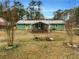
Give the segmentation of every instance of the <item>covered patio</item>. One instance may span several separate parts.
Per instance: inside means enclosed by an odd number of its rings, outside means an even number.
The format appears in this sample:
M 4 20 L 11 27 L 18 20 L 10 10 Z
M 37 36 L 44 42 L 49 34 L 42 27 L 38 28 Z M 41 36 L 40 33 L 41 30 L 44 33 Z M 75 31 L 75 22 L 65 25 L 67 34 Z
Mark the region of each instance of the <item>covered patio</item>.
M 38 23 L 34 23 L 32 26 L 32 31 L 35 32 L 48 32 L 48 29 L 49 25 L 45 23 L 41 22 L 36 22 Z

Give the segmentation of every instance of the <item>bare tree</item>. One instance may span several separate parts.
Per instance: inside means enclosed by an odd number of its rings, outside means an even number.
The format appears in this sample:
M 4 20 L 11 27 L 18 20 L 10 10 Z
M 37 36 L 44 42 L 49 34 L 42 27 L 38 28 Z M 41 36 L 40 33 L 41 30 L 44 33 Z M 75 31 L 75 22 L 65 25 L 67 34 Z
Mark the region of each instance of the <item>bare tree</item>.
M 76 14 L 74 14 L 75 10 L 74 9 L 70 9 L 68 13 L 69 13 L 69 20 L 67 20 L 65 25 L 66 31 L 68 35 L 70 38 L 69 42 L 72 43 L 73 43 L 73 38 L 74 34 L 73 30 L 75 17 L 74 15 Z
M 8 46 L 13 46 L 14 36 L 14 28 L 16 24 L 17 21 L 21 19 L 22 19 L 22 18 L 24 14 L 24 9 L 21 7 L 23 7 L 22 4 L 19 4 L 21 3 L 15 0 L 14 1 L 14 5 L 12 6 L 10 6 L 10 0 L 4 0 L 3 11 L 3 16 L 5 19 L 7 23 L 6 28 L 7 33 L 8 37 Z

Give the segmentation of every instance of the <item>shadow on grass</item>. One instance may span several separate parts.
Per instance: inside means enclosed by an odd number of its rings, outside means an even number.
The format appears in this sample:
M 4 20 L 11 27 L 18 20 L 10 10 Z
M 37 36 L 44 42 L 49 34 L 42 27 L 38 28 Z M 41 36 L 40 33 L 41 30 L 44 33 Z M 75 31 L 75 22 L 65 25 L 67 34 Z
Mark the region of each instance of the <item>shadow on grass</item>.
M 21 47 L 23 45 L 16 43 L 18 44 L 14 44 L 13 46 L 4 45 L 0 46 L 0 52 L 4 52 L 13 51 Z

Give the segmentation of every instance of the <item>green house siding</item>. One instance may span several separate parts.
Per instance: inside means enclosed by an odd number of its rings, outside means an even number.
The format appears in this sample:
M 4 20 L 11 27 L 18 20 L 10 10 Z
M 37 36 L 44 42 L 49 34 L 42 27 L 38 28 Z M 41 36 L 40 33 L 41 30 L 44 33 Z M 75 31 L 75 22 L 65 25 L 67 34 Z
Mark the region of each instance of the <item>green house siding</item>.
M 26 25 L 24 24 L 17 24 L 16 27 L 18 29 L 25 29 Z
M 57 30 L 64 30 L 64 24 L 58 24 L 57 26 Z
M 31 29 L 31 31 L 34 27 L 34 25 L 26 24 L 18 24 L 17 23 L 16 28 L 22 30 L 27 30 Z M 64 30 L 64 24 L 50 24 L 50 30 Z M 47 27 L 48 29 L 48 25 L 46 25 Z
M 51 24 L 50 27 L 51 30 L 64 30 L 64 24 Z
M 24 30 L 29 30 L 30 28 L 30 24 L 17 24 L 16 27 L 17 29 Z

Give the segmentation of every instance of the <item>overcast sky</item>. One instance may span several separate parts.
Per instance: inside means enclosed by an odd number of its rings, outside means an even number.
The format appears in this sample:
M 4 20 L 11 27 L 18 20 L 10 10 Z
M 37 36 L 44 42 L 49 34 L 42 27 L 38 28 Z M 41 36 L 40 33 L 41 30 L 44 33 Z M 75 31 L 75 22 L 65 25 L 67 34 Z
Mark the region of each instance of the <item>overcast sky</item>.
M 42 6 L 42 11 L 45 16 L 45 17 L 50 18 L 54 17 L 53 16 L 53 12 L 59 9 L 65 10 L 63 9 L 68 9 L 72 8 L 76 6 L 79 6 L 79 0 L 39 0 L 42 1 L 43 5 Z M 20 0 L 23 4 L 25 7 L 26 8 L 31 0 Z M 0 0 L 0 1 L 1 1 L 2 0 Z M 12 1 L 13 0 L 11 0 L 11 1 Z

